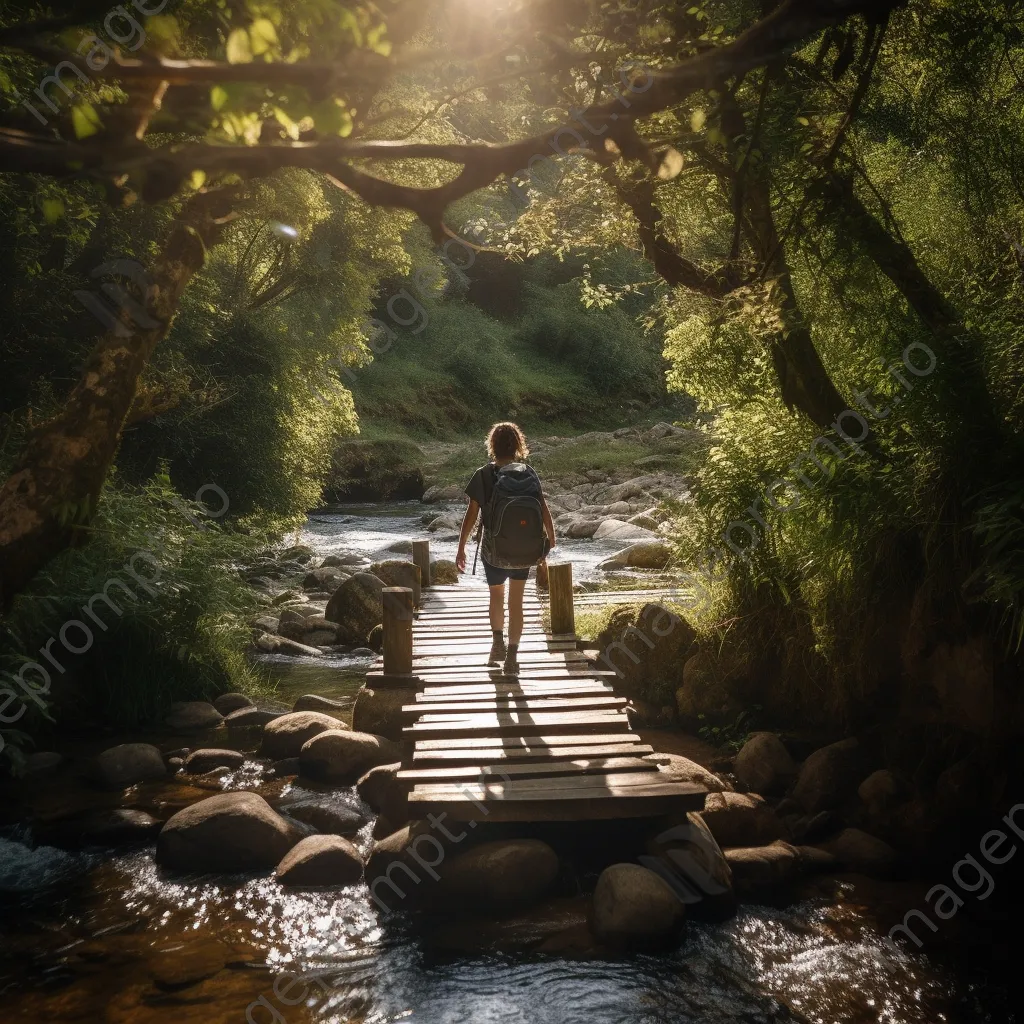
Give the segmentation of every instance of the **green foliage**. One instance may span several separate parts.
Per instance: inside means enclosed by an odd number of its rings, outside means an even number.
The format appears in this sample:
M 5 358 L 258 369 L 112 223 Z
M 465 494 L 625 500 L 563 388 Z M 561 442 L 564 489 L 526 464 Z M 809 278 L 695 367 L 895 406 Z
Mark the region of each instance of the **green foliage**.
M 139 488 L 112 481 L 103 494 L 85 546 L 67 552 L 37 577 L 29 591 L 20 595 L 0 634 L 0 656 L 6 681 L 27 662 L 38 662 L 50 672 L 51 682 L 40 698 L 47 711 L 31 700 L 13 728 L 25 734 L 39 731 L 42 716 L 117 729 L 133 727 L 158 718 L 172 700 L 209 699 L 222 691 L 238 689 L 255 694 L 267 692 L 267 685 L 243 653 L 251 638 L 247 622 L 258 606 L 239 576 L 237 564 L 267 543 L 259 531 L 241 534 L 211 517 L 221 503 L 215 495 L 203 494 L 206 505 L 179 497 L 165 474 L 159 474 Z M 73 654 L 58 641 L 47 648 L 64 670 L 60 673 L 39 651 L 72 619 L 84 624 L 88 632 L 76 625 L 67 629 L 69 645 L 84 652 Z M 12 752 L 18 746 L 5 729 L 4 738 Z M 42 682 L 36 673 L 25 673 L 33 686 Z
M 697 717 L 703 724 L 698 729 L 698 735 L 707 742 L 715 746 L 735 753 L 744 745 L 751 734 L 757 730 L 762 709 L 760 705 L 754 705 L 738 713 L 735 719 L 721 726 L 710 725 L 706 721 L 706 716 L 701 714 Z

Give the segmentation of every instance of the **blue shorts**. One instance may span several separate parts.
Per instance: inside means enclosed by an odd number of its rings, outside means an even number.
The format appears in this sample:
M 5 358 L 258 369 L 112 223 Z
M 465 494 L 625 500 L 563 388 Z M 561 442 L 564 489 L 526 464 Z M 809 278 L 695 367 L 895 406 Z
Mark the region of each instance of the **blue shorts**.
M 529 568 L 506 568 L 496 567 L 481 558 L 488 587 L 502 585 L 509 579 L 520 580 L 527 580 L 529 575 Z

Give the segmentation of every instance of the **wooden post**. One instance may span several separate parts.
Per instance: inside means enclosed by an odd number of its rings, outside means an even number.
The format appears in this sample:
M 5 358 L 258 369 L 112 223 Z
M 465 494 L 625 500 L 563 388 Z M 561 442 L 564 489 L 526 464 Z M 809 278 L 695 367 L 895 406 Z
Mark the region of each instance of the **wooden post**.
M 429 540 L 412 540 L 412 560 L 420 569 L 420 575 L 421 587 L 429 587 L 431 583 L 430 556 L 430 544 Z
M 572 566 L 570 562 L 548 564 L 549 596 L 551 630 L 553 634 L 575 634 L 573 593 L 572 582 Z
M 413 594 L 412 588 L 400 587 L 387 587 L 382 590 L 383 608 L 383 670 L 386 675 L 412 675 L 412 648 Z

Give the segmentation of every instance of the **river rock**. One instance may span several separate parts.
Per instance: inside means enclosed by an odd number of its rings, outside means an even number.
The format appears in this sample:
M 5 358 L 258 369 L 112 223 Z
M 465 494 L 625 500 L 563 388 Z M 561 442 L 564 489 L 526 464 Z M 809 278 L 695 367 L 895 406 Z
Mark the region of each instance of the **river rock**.
M 140 782 L 165 778 L 167 770 L 164 760 L 158 748 L 152 744 L 140 743 L 125 743 L 105 750 L 96 757 L 96 768 L 99 780 L 103 784 L 112 788 L 125 788 Z
M 275 635 L 279 628 L 280 622 L 280 618 L 277 616 L 266 614 L 258 617 L 252 621 L 252 626 L 257 636 L 261 633 L 266 633 L 271 635 Z M 221 711 L 222 714 L 229 713 Z
M 421 499 L 425 503 L 435 503 L 443 501 L 451 501 L 459 499 L 464 495 L 463 488 L 457 484 L 449 485 L 433 485 L 424 492 Z
M 601 649 L 600 668 L 612 668 L 618 675 L 616 689 L 627 695 L 650 701 L 658 706 L 670 702 L 678 680 L 679 666 L 692 648 L 696 638 L 695 630 L 687 621 L 658 603 L 647 603 L 637 613 L 628 608 L 615 609 L 606 627 L 596 637 L 596 644 Z
M 286 886 L 309 888 L 346 885 L 358 882 L 362 876 L 363 865 L 358 851 L 352 843 L 338 835 L 313 835 L 303 839 L 284 855 L 276 870 L 276 875 L 281 884 Z
M 224 717 L 211 703 L 201 701 L 173 702 L 164 723 L 168 728 L 178 731 L 194 731 L 212 728 L 220 725 Z
M 305 743 L 300 750 L 300 773 L 303 777 L 322 782 L 353 783 L 371 767 L 391 762 L 401 757 L 398 745 L 382 736 L 338 728 L 320 732 Z
M 288 638 L 279 636 L 273 639 L 277 642 L 273 645 L 272 653 L 287 655 L 295 657 L 321 657 L 323 653 L 319 648 Z
M 298 776 L 300 769 L 299 759 L 296 755 L 295 757 L 280 759 L 274 762 L 271 766 L 268 773 L 272 773 L 272 777 L 277 778 L 281 778 L 291 776 Z
M 348 728 L 343 722 L 325 713 L 314 711 L 302 711 L 282 715 L 265 725 L 260 751 L 263 756 L 275 760 L 298 756 L 304 744 L 312 737 L 327 730 L 339 730 Z
M 302 587 L 306 592 L 332 591 L 351 575 L 351 571 L 347 568 L 338 566 L 316 568 L 305 575 L 302 581 Z
M 599 876 L 592 899 L 591 928 L 598 940 L 612 945 L 632 948 L 664 945 L 674 940 L 684 924 L 685 907 L 666 881 L 653 871 L 636 864 L 622 863 L 609 866 Z
M 714 773 L 695 762 L 681 755 L 673 754 L 656 753 L 651 755 L 646 755 L 642 758 L 659 764 L 659 769 L 666 781 L 691 783 L 703 786 L 711 793 L 715 793 L 732 790 L 732 786 Z
M 226 716 L 242 708 L 254 706 L 252 700 L 244 694 L 236 692 L 230 692 L 219 695 L 213 702 L 213 706 L 222 716 Z
M 482 843 L 467 850 L 450 855 L 438 869 L 441 879 L 436 896 L 440 905 L 459 910 L 498 912 L 533 902 L 541 897 L 553 884 L 559 869 L 558 856 L 548 844 L 540 840 L 527 838 L 500 840 Z
M 647 854 L 640 858 L 641 863 L 665 879 L 682 902 L 693 909 L 694 915 L 706 920 L 721 921 L 735 914 L 737 903 L 732 884 L 731 870 L 719 845 L 699 813 L 689 811 L 683 821 L 669 821 L 661 824 L 647 843 Z
M 64 818 L 42 822 L 34 823 L 35 839 L 42 845 L 73 849 L 84 846 L 119 848 L 149 843 L 154 839 L 162 827 L 162 823 L 147 812 L 133 808 L 115 807 L 75 814 Z
M 438 559 L 431 562 L 431 585 L 453 585 L 457 583 L 459 575 L 457 568 L 454 561 L 446 559 Z
M 401 710 L 403 705 L 415 703 L 417 692 L 414 688 L 376 688 L 363 687 L 358 692 L 353 710 L 353 729 L 359 731 L 383 736 L 397 742 L 402 741 L 402 728 L 406 723 Z
M 605 570 L 628 567 L 651 569 L 663 569 L 668 563 L 671 556 L 671 549 L 665 541 L 644 541 L 630 545 L 615 555 L 599 563 L 598 567 Z
M 798 848 L 786 842 L 779 840 L 769 845 L 726 849 L 724 855 L 731 869 L 735 888 L 740 898 L 758 898 L 777 897 L 803 877 L 805 865 Z
M 601 520 L 574 515 L 559 518 L 560 532 L 570 539 L 584 539 L 594 537 L 601 524 Z
M 683 666 L 682 685 L 675 693 L 677 710 L 685 725 L 696 725 L 702 714 L 715 721 L 734 719 L 743 708 L 743 703 L 733 694 L 733 687 L 740 678 L 741 669 L 728 657 L 704 650 L 700 650 L 687 658 Z
M 313 828 L 319 833 L 341 835 L 354 835 L 366 821 L 357 810 L 330 800 L 313 798 L 294 801 L 280 806 L 280 811 L 289 817 Z
M 53 751 L 39 751 L 31 754 L 26 758 L 23 770 L 23 777 L 30 781 L 41 781 L 55 776 L 63 765 L 65 758 L 60 753 Z
M 362 553 L 354 551 L 342 551 L 333 553 L 324 558 L 320 568 L 326 568 L 344 566 L 351 566 L 360 565 L 368 561 L 367 557 Z
M 371 573 L 357 572 L 338 587 L 327 605 L 324 617 L 339 624 L 338 638 L 343 641 L 363 642 L 372 628 L 382 622 L 382 592 L 384 583 Z
M 435 518 L 426 526 L 429 533 L 458 533 L 461 528 L 461 519 L 451 515 L 443 515 Z
M 752 791 L 772 795 L 784 792 L 796 777 L 797 765 L 778 736 L 770 732 L 756 732 L 751 735 L 735 757 L 733 765 L 734 774 Z
M 283 716 L 287 712 L 262 709 L 253 706 L 242 708 L 226 716 L 224 720 L 226 726 L 233 729 L 246 728 L 262 728 L 269 723 Z
M 399 824 L 403 823 L 409 819 L 408 801 L 408 787 L 398 779 L 397 774 L 401 767 L 400 761 L 376 766 L 359 778 L 356 787 L 359 797 L 376 812 Z
M 369 572 L 380 579 L 386 587 L 406 587 L 413 590 L 413 604 L 419 607 L 421 595 L 421 575 L 419 567 L 410 561 L 394 559 L 374 563 L 369 567 Z
M 867 777 L 858 787 L 858 795 L 867 807 L 869 813 L 876 816 L 884 813 L 900 803 L 909 794 L 910 788 L 892 771 L 885 769 L 879 769 Z
M 718 792 L 707 795 L 702 817 L 718 844 L 723 847 L 746 847 L 767 845 L 778 839 L 788 838 L 786 826 L 776 813 L 760 795 L 752 793 Z
M 814 813 L 835 808 L 853 794 L 862 776 L 862 757 L 858 741 L 852 737 L 819 749 L 810 755 L 801 767 L 792 796 L 807 812 Z
M 659 539 L 655 532 L 634 524 L 615 519 L 607 519 L 602 522 L 593 535 L 594 540 L 655 540 Z
M 443 837 L 424 820 L 411 823 L 376 840 L 365 863 L 365 876 L 373 903 L 380 908 L 393 910 L 418 904 L 431 888 L 431 878 L 423 864 L 440 864 L 446 855 Z
M 157 839 L 156 860 L 162 866 L 188 872 L 239 872 L 264 870 L 274 868 L 294 844 L 296 833 L 283 817 L 275 812 L 263 797 L 251 792 L 233 792 L 219 794 L 199 801 L 177 812 L 166 822 Z
M 306 694 L 298 697 L 293 706 L 293 712 L 308 711 L 319 711 L 330 714 L 339 714 L 345 710 L 347 706 L 345 702 L 325 697 L 318 694 Z
M 219 768 L 236 769 L 241 767 L 245 760 L 245 755 L 240 752 L 229 749 L 205 748 L 193 751 L 184 759 L 183 769 L 190 774 L 201 774 Z
M 859 829 L 853 828 L 846 828 L 832 841 L 824 845 L 824 849 L 835 856 L 836 860 L 846 869 L 877 878 L 891 878 L 895 873 L 899 859 L 895 850 L 886 842 Z

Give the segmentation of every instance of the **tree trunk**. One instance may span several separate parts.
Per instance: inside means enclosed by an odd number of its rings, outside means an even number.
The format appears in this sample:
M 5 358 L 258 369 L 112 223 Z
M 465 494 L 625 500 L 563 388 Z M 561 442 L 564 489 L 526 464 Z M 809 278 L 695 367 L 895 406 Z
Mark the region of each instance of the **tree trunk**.
M 772 298 L 777 308 L 782 325 L 771 341 L 771 352 L 783 400 L 790 411 L 799 409 L 820 428 L 829 428 L 850 405 L 840 394 L 822 362 L 797 300 L 783 244 L 777 232 L 767 183 L 756 175 L 750 174 L 745 191 L 745 203 L 747 218 L 755 235 L 753 241 L 768 280 L 774 282 Z
M 0 489 L 0 615 L 8 613 L 14 598 L 48 561 L 75 542 L 90 519 L 119 445 L 122 428 L 136 397 L 139 379 L 157 344 L 166 336 L 183 290 L 202 265 L 206 248 L 218 240 L 230 200 L 227 191 L 198 194 L 183 208 L 158 259 L 148 268 L 149 294 L 141 299 L 149 318 L 144 329 L 136 326 L 122 307 L 118 327 L 101 336 L 87 360 L 79 379 L 58 415 L 32 428 L 13 472 Z

